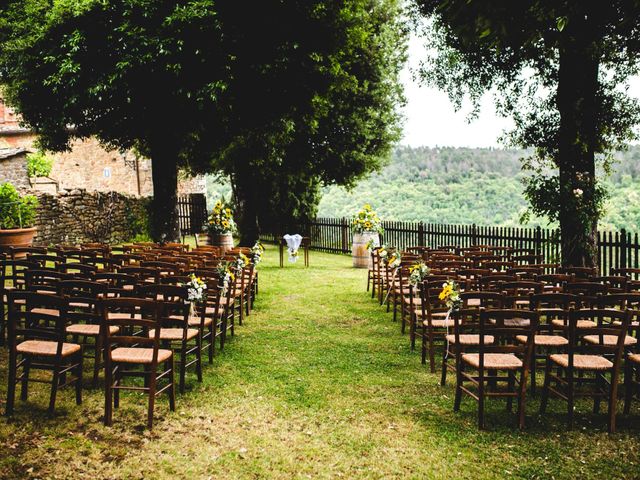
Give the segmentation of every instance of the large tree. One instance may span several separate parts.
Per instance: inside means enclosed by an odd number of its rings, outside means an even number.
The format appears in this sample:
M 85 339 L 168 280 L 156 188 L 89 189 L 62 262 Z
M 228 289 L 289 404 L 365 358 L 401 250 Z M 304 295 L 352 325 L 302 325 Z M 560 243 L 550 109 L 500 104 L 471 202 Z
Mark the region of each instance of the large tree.
M 499 112 L 514 119 L 516 127 L 506 138 L 509 144 L 534 148 L 534 154 L 524 162 L 524 167 L 532 172 L 525 190 L 534 213 L 545 215 L 560 224 L 563 265 L 595 266 L 597 257 L 596 245 L 597 223 L 601 215 L 605 192 L 597 180 L 596 160 L 600 158 L 607 169 L 611 152 L 635 137 L 633 128 L 640 118 L 637 102 L 626 95 L 625 87 L 629 76 L 638 73 L 640 50 L 640 0 L 581 1 L 533 0 L 509 1 L 476 0 L 464 1 L 416 0 L 420 12 L 427 17 L 431 49 L 435 54 L 426 64 L 422 74 L 429 82 L 447 91 L 458 106 L 467 94 L 476 104 L 484 92 L 494 90 Z
M 207 0 L 113 0 L 109 1 L 31 0 L 13 2 L 2 12 L 8 20 L 0 23 L 0 81 L 7 85 L 8 99 L 39 136 L 43 148 L 54 150 L 67 148 L 72 137 L 96 136 L 109 147 L 135 148 L 152 159 L 154 184 L 153 233 L 157 240 L 177 237 L 175 206 L 176 173 L 179 166 L 193 172 L 221 171 L 231 176 L 242 224 L 249 240 L 257 235 L 257 211 L 269 205 L 271 217 L 284 202 L 287 176 L 308 212 L 319 181 L 348 183 L 376 167 L 397 135 L 397 115 L 392 112 L 400 97 L 396 79 L 404 49 L 397 19 L 398 9 L 396 0 L 348 0 L 332 2 L 302 0 L 253 2 L 248 9 L 247 3 Z
M 260 7 L 233 36 L 231 43 L 235 61 L 231 66 L 230 75 L 233 79 L 224 93 L 225 102 L 234 107 L 226 124 L 230 142 L 210 146 L 205 141 L 199 146 L 213 153 L 215 169 L 230 178 L 243 243 L 251 244 L 263 228 L 273 232 L 285 225 L 297 224 L 315 217 L 321 184 L 351 185 L 359 178 L 380 167 L 389 153 L 390 147 L 399 137 L 399 106 L 404 102 L 398 76 L 405 59 L 405 30 L 398 0 L 352 0 L 336 2 L 318 2 L 307 10 L 311 2 L 304 2 L 294 11 L 323 20 L 310 29 L 312 22 L 296 19 L 274 33 L 273 27 L 292 6 L 290 1 L 275 8 L 271 5 Z M 227 2 L 219 9 L 221 22 L 238 16 L 244 8 L 236 2 Z M 268 47 L 262 38 L 274 37 Z
M 158 241 L 178 238 L 176 204 L 177 169 L 186 163 L 181 154 L 192 139 L 190 134 L 202 121 L 202 112 L 216 108 L 218 96 L 226 84 L 227 54 L 222 47 L 222 31 L 211 2 L 181 2 L 174 0 L 101 1 L 27 0 L 9 3 L 2 13 L 0 28 L 0 81 L 4 84 L 8 102 L 17 108 L 24 120 L 38 136 L 42 148 L 54 151 L 68 149 L 72 138 L 96 137 L 108 147 L 119 149 L 133 148 L 152 159 L 154 196 L 152 204 L 152 236 Z

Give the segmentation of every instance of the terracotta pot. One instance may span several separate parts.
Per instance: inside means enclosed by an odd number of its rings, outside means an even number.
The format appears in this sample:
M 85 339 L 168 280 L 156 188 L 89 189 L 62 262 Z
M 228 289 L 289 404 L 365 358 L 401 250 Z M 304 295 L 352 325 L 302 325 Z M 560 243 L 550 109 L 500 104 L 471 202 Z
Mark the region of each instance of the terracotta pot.
M 209 234 L 210 240 L 211 245 L 220 247 L 223 255 L 229 250 L 235 247 L 234 246 L 233 238 L 232 234 Z
M 32 245 L 34 236 L 35 236 L 37 229 L 35 226 L 30 228 L 4 229 L 0 229 L 0 252 L 9 253 L 11 247 L 26 247 Z
M 364 232 L 360 234 L 354 232 L 353 238 L 352 251 L 353 263 L 353 267 L 358 268 L 372 268 L 372 260 L 370 252 L 366 248 L 367 243 L 372 239 L 377 239 L 379 244 L 379 237 L 378 233 L 370 232 Z

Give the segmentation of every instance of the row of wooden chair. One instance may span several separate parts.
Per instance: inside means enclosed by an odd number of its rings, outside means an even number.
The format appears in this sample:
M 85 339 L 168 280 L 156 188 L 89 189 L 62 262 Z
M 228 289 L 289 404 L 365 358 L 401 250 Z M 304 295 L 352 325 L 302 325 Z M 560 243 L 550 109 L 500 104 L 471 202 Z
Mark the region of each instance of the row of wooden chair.
M 80 257 L 70 262 L 39 262 L 33 256 L 46 254 L 29 251 L 26 259 L 4 260 L 3 294 L 8 310 L 9 378 L 7 413 L 13 412 L 16 385 L 21 384 L 21 398 L 26 400 L 29 382 L 37 381 L 30 373 L 34 369 L 52 370 L 49 412 L 53 413 L 58 389 L 67 385 L 75 385 L 77 403 L 82 401 L 82 367 L 84 355 L 90 351 L 93 362 L 93 385 L 97 383 L 99 372 L 105 368 L 105 424 L 111 424 L 113 408 L 118 408 L 120 389 L 140 390 L 149 395 L 147 426 L 152 427 L 155 397 L 165 391 L 169 396 L 171 410 L 175 408 L 174 361 L 179 367 L 179 390 L 184 392 L 186 371 L 193 366 L 200 382 L 202 378 L 202 354 L 207 352 L 211 363 L 217 341 L 223 350 L 228 331 L 233 336 L 236 315 L 241 318 L 250 312 L 257 289 L 257 277 L 251 264 L 235 269 L 236 279 L 223 288 L 220 269 L 201 269 L 193 271 L 207 283 L 206 300 L 192 308 L 189 303 L 186 283 L 190 280 L 185 271 L 174 271 L 163 265 L 118 266 L 117 271 L 99 269 L 94 265 L 80 263 Z M 131 376 L 144 377 L 144 386 L 125 384 L 124 379 Z M 212 248 L 207 255 L 209 260 L 223 261 Z M 113 254 L 105 248 L 102 259 Z M 176 260 L 185 251 L 176 251 Z
M 484 427 L 484 396 L 500 396 L 494 388 L 502 379 L 507 383 L 509 409 L 514 397 L 519 401 L 519 426 L 523 426 L 526 377 L 531 376 L 532 393 L 535 393 L 535 375 L 537 368 L 544 365 L 543 411 L 550 393 L 566 399 L 570 407 L 569 424 L 572 420 L 576 386 L 590 383 L 584 378 L 585 372 L 592 371 L 597 388 L 589 393 L 594 395 L 597 411 L 606 390 L 610 405 L 609 429 L 615 430 L 615 405 L 621 361 L 625 367 L 625 413 L 628 413 L 633 393 L 640 384 L 640 357 L 637 353 L 638 321 L 640 317 L 640 294 L 638 290 L 638 273 L 634 269 L 618 270 L 607 276 L 594 276 L 592 269 L 576 269 L 559 273 L 525 272 L 519 275 L 512 272 L 468 268 L 439 270 L 432 268 L 429 276 L 417 285 L 409 284 L 409 266 L 424 260 L 424 253 L 402 252 L 402 264 L 397 268 L 387 268 L 373 252 L 372 257 L 374 268 L 369 271 L 368 289 L 373 284 L 372 298 L 377 292 L 379 301 L 394 306 L 394 321 L 397 305 L 402 313 L 402 332 L 409 324 L 410 342 L 413 350 L 417 339 L 421 339 L 423 364 L 429 356 L 431 371 L 435 372 L 434 343 L 443 343 L 441 384 L 445 384 L 447 370 L 456 372 L 456 400 L 453 405 L 458 410 L 462 393 L 469 393 L 479 401 L 479 425 Z M 438 297 L 444 281 L 455 280 L 462 290 L 463 306 L 461 312 L 451 312 Z M 509 354 L 504 360 L 519 365 L 520 370 L 497 363 L 492 364 L 495 368 L 483 367 L 480 374 L 476 365 L 473 375 L 466 372 L 476 357 L 464 355 L 473 353 L 487 359 L 484 353 Z M 497 323 L 497 316 L 506 320 L 500 326 L 500 335 L 488 333 Z M 482 311 L 491 312 L 490 326 L 485 321 L 480 335 Z M 501 369 L 507 371 L 506 376 L 496 378 L 495 373 Z M 474 394 L 465 386 L 469 381 L 477 388 Z M 480 342 L 485 334 L 498 342 Z M 609 376 L 609 389 L 603 388 L 605 373 Z M 592 355 L 593 363 L 585 362 L 581 355 Z M 602 355 L 608 363 L 594 359 Z M 581 353 L 592 348 L 598 353 Z M 518 382 L 515 369 L 522 375 Z M 573 382 L 577 373 L 580 380 Z M 609 320 L 596 322 L 595 318 Z M 519 364 L 511 354 L 520 359 Z M 449 363 L 454 358 L 455 366 Z

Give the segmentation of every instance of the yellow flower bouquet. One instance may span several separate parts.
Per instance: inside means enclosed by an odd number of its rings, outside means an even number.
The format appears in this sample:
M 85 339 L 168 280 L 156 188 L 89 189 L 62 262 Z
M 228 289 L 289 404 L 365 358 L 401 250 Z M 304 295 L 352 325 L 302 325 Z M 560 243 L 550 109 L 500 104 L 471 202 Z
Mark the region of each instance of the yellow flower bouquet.
M 372 208 L 370 204 L 365 204 L 362 209 L 352 218 L 351 225 L 353 232 L 360 234 L 365 232 L 382 234 L 384 231 L 380 219 Z
M 236 229 L 236 225 L 233 219 L 233 215 L 231 209 L 225 204 L 223 200 L 218 200 L 215 205 L 208 219 L 207 226 L 209 233 L 218 234 L 230 234 L 234 233 Z

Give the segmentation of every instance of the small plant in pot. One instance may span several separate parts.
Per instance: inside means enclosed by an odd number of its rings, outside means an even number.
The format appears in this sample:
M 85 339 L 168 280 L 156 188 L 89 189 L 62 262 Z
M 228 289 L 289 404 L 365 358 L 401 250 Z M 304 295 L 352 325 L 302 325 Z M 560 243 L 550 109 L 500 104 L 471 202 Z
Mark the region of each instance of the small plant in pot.
M 11 247 L 22 247 L 31 245 L 37 229 L 34 227 L 38 203 L 37 198 L 33 195 L 27 194 L 22 196 L 11 183 L 5 183 L 0 186 L 0 252 L 8 252 Z

